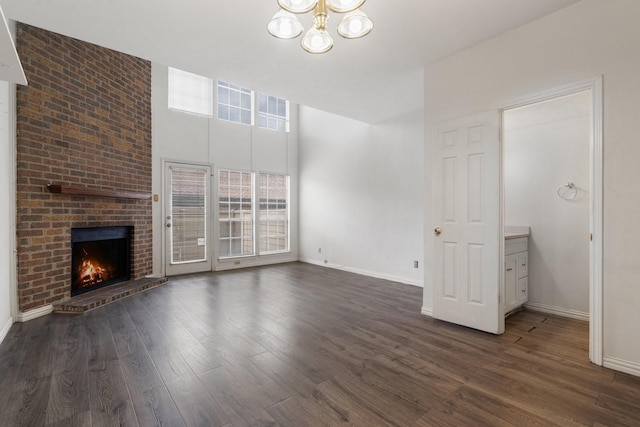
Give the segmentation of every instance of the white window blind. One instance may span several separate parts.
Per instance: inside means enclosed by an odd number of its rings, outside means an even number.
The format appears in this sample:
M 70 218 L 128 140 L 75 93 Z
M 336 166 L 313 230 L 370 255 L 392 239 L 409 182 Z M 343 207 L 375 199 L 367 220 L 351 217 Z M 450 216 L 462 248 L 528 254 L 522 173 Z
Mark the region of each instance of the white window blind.
M 213 80 L 209 78 L 177 69 L 169 67 L 168 82 L 168 106 L 170 109 L 212 117 L 213 115 Z
M 207 171 L 177 168 L 170 168 L 171 176 L 171 212 L 172 222 L 171 245 L 172 250 L 171 264 L 205 261 L 206 253 L 206 241 L 207 229 L 206 218 Z

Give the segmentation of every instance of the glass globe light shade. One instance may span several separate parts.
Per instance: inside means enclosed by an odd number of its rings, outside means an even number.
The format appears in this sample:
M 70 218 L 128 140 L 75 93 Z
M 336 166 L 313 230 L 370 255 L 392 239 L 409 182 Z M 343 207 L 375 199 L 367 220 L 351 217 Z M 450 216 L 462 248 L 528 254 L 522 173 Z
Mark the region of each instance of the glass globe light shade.
M 319 30 L 315 28 L 311 28 L 304 36 L 301 41 L 301 45 L 303 49 L 310 53 L 318 54 L 328 52 L 333 46 L 333 40 L 327 32 L 323 30 Z
M 343 37 L 349 39 L 359 38 L 368 34 L 373 29 L 373 22 L 367 17 L 365 13 L 359 10 L 356 10 L 344 16 L 337 28 L 338 33 Z
M 345 13 L 353 11 L 360 7 L 364 4 L 365 0 L 327 0 L 327 4 L 330 10 L 339 13 Z
M 317 4 L 318 0 L 278 0 L 278 3 L 281 8 L 289 12 L 294 13 L 305 13 L 311 11 Z
M 303 27 L 295 15 L 284 10 L 281 10 L 275 14 L 267 26 L 268 32 L 275 37 L 283 39 L 290 39 L 299 36 L 303 31 Z

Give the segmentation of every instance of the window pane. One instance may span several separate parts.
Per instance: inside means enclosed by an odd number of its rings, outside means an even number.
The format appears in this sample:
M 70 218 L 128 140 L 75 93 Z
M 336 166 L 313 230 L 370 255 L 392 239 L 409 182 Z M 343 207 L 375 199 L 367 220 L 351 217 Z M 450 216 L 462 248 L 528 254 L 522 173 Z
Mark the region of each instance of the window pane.
M 240 122 L 240 109 L 237 107 L 230 107 L 229 116 L 229 120 L 233 122 Z
M 251 111 L 245 110 L 241 110 L 241 123 L 249 125 L 251 125 Z
M 241 108 L 250 110 L 251 108 L 251 95 L 246 93 L 242 93 L 241 98 Z
M 267 95 L 260 93 L 259 92 L 258 99 L 258 111 L 261 112 L 267 113 Z
M 218 101 L 219 103 L 228 104 L 229 102 L 229 92 L 228 88 L 224 87 L 218 86 Z
M 229 95 L 229 104 L 233 106 L 240 106 L 240 93 L 237 91 L 231 91 Z
M 282 99 L 278 99 L 278 106 L 277 115 L 281 117 L 286 117 L 286 101 Z
M 271 96 L 269 96 L 268 105 L 268 113 L 271 114 L 276 114 L 277 112 L 277 100 L 275 97 Z
M 225 120 L 229 120 L 229 107 L 226 105 L 220 105 L 219 103 L 218 110 L 218 118 Z

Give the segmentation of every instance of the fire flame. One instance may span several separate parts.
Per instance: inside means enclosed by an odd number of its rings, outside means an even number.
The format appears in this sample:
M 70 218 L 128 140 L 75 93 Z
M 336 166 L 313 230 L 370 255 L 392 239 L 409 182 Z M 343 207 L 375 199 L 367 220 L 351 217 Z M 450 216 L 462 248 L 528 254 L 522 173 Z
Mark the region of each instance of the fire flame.
M 81 263 L 78 269 L 78 276 L 81 287 L 91 286 L 99 284 L 103 282 L 106 278 L 107 273 L 106 270 L 99 265 L 94 263 L 88 256 L 88 253 L 83 248 L 84 255 Z

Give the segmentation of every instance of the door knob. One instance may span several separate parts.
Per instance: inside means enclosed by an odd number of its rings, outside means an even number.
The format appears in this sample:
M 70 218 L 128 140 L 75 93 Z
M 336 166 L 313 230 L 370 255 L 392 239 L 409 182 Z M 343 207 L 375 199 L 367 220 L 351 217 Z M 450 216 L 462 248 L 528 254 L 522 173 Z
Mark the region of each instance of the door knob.
M 442 231 L 441 227 L 436 227 L 434 228 L 434 232 L 436 235 L 440 235 Z

